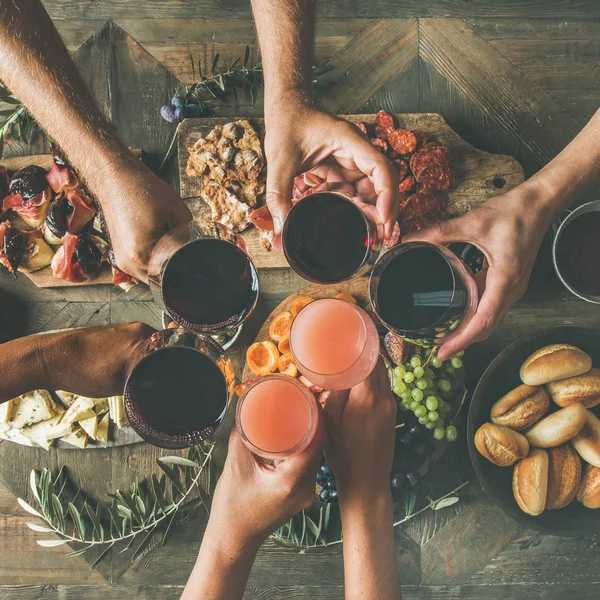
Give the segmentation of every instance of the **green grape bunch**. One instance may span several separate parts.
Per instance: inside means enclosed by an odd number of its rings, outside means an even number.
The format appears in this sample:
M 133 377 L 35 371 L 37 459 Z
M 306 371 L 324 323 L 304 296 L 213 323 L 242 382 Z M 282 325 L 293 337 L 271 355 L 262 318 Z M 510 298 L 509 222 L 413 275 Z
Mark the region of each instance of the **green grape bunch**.
M 459 352 L 448 360 L 442 361 L 425 349 L 425 356 L 414 355 L 407 361 L 395 367 L 392 371 L 392 390 L 399 399 L 400 410 L 412 412 L 422 427 L 431 430 L 435 440 L 455 441 L 457 437 L 457 428 L 449 422 L 453 411 L 457 409 L 464 393 L 465 377 L 462 358 L 465 351 Z

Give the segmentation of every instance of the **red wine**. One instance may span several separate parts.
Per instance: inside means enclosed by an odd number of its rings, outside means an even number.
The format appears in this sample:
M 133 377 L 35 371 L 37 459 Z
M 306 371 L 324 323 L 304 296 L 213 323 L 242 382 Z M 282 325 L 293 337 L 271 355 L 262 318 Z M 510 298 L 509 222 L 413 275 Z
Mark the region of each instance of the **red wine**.
M 349 279 L 362 266 L 369 256 L 369 231 L 366 218 L 360 209 L 350 201 L 339 195 L 330 193 L 315 193 L 297 202 L 288 215 L 283 227 L 283 246 L 285 255 L 291 267 L 304 278 L 319 283 L 334 283 Z
M 239 325 L 252 310 L 256 303 L 259 289 L 257 272 L 251 260 L 240 248 L 230 242 L 207 238 L 193 241 L 180 248 L 168 261 L 162 277 L 162 295 L 166 310 L 173 320 L 189 329 L 197 331 L 220 331 L 230 329 Z
M 226 382 L 222 372 L 213 360 L 195 349 L 174 345 L 151 352 L 138 363 L 128 378 L 125 390 L 125 400 L 130 421 L 136 431 L 149 442 L 166 447 L 186 447 L 207 438 L 223 420 L 227 408 L 228 394 Z
M 418 331 L 425 330 L 445 321 L 462 315 L 466 307 L 466 295 L 463 283 L 454 273 L 451 267 L 444 257 L 433 248 L 418 247 L 399 254 L 392 258 L 382 271 L 376 291 L 378 313 L 382 320 L 393 328 L 402 331 Z

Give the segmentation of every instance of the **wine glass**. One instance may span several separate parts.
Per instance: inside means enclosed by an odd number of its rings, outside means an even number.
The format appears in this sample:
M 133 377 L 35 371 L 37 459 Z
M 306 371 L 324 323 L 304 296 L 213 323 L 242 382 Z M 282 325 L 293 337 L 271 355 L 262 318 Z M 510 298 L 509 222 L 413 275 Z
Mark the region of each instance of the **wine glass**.
M 236 383 L 233 366 L 228 356 L 216 342 L 210 337 L 180 327 L 156 332 L 139 349 L 134 359 L 135 365 L 128 375 L 124 392 L 125 410 L 132 428 L 146 441 L 164 448 L 185 448 L 199 443 L 212 435 L 224 419 Z

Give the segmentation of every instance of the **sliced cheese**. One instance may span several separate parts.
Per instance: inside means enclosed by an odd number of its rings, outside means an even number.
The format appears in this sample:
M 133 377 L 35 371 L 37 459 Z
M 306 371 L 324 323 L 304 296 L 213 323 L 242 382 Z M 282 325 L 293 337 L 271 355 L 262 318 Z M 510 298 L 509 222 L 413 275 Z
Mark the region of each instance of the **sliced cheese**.
M 72 424 L 81 420 L 94 416 L 95 414 L 93 410 L 94 404 L 94 399 L 79 396 L 63 415 L 63 420 L 68 423 Z
M 31 392 L 13 400 L 12 412 L 10 424 L 16 429 L 20 429 L 47 420 L 60 412 L 58 408 L 47 391 L 43 390 L 39 390 Z
M 94 411 L 96 415 L 101 415 L 109 411 L 109 409 L 108 398 L 101 398 L 97 399 L 93 399 L 96 401 L 94 407 Z
M 109 408 L 109 412 L 111 420 L 116 424 L 119 429 L 128 425 L 128 419 L 125 410 L 124 404 L 124 400 L 123 396 L 114 396 L 109 398 L 108 397 Z
M 109 419 L 109 415 L 107 412 L 98 424 L 96 438 L 98 441 L 102 441 L 106 443 L 108 442 L 108 431 Z
M 72 428 L 60 420 L 62 416 L 58 415 L 47 420 L 22 429 L 21 433 L 27 438 L 36 444 L 48 450 L 55 439 L 63 436 L 71 432 Z
M 23 435 L 20 430 L 11 428 L 4 431 L 0 431 L 0 438 L 17 443 L 23 445 L 29 446 L 33 446 L 32 441 Z
M 92 439 L 96 439 L 98 427 L 98 417 L 94 414 L 93 416 L 88 418 L 79 420 L 78 422 L 80 426 Z
M 1 404 L 0 405 L 0 432 L 6 432 L 12 428 L 10 421 L 13 410 L 13 400 L 10 400 Z
M 68 408 L 73 404 L 77 398 L 77 395 L 70 392 L 67 392 L 58 390 L 54 392 L 61 402 L 66 408 Z
M 75 430 L 67 435 L 60 438 L 64 442 L 82 449 L 86 447 L 89 439 L 87 434 L 84 430 L 80 428 L 76 428 Z

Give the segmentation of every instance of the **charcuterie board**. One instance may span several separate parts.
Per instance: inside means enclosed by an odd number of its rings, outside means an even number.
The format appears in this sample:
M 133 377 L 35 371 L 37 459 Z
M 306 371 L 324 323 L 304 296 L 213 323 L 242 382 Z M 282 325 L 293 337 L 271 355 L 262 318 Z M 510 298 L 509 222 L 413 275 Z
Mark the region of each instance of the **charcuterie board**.
M 464 140 L 446 123 L 441 115 L 433 113 L 394 114 L 398 127 L 410 130 L 420 130 L 429 135 L 431 139 L 447 146 L 456 181 L 448 193 L 448 204 L 445 212 L 449 216 L 459 216 L 484 203 L 487 199 L 510 190 L 523 182 L 525 178 L 523 167 L 514 158 L 504 155 L 488 153 L 473 146 Z M 178 153 L 180 184 L 180 192 L 196 218 L 210 220 L 211 210 L 200 196 L 201 178 L 187 176 L 186 169 L 190 148 L 199 138 L 204 136 L 215 127 L 239 119 L 238 118 L 224 118 L 186 119 L 180 126 L 178 141 Z M 257 229 L 250 227 L 242 235 L 257 268 L 280 268 L 289 266 L 283 254 L 273 251 L 266 251 L 261 244 Z M 374 123 L 375 115 L 339 115 L 348 121 Z M 264 137 L 264 119 L 250 119 L 262 139 Z

